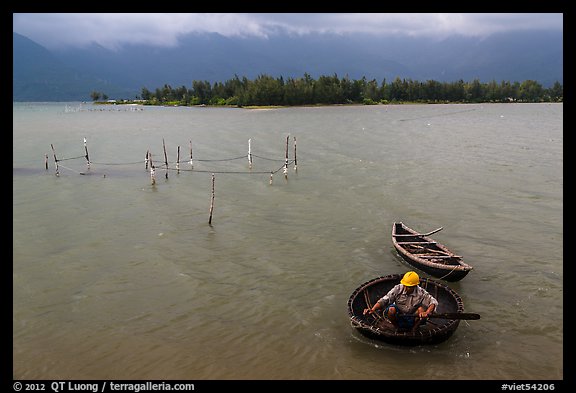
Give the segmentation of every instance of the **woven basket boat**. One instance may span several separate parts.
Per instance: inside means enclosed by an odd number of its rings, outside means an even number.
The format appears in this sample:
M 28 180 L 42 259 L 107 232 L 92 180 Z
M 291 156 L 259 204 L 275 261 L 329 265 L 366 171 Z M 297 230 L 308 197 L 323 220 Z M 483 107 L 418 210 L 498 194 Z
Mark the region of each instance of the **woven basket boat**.
M 403 345 L 413 345 L 436 344 L 444 341 L 452 335 L 459 325 L 460 319 L 443 319 L 429 318 L 426 324 L 420 326 L 415 332 L 409 331 L 399 331 L 381 314 L 363 315 L 364 309 L 372 307 L 376 301 L 386 294 L 391 288 L 400 282 L 402 275 L 398 274 L 393 274 L 373 279 L 362 284 L 353 292 L 348 301 L 348 310 L 352 327 L 365 336 L 392 344 Z M 453 290 L 441 282 L 431 279 L 421 277 L 419 285 L 437 299 L 439 303 L 434 313 L 463 313 L 464 307 L 461 297 Z

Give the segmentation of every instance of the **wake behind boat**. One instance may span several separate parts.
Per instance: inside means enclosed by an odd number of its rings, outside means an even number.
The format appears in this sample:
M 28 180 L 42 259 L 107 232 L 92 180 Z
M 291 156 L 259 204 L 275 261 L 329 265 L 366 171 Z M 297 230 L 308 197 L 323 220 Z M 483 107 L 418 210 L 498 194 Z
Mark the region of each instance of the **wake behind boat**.
M 392 230 L 392 241 L 395 248 L 401 257 L 410 265 L 437 278 L 452 282 L 461 280 L 474 268 L 464 262 L 462 256 L 456 255 L 445 246 L 430 238 L 429 235 L 437 232 L 443 228 L 424 234 L 419 233 L 400 222 L 394 222 Z

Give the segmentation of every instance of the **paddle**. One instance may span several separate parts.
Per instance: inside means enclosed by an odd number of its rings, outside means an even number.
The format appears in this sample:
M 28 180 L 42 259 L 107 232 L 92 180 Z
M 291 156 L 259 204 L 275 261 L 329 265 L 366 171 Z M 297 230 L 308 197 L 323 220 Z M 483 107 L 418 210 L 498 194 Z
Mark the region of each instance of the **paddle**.
M 395 234 L 394 236 L 398 237 L 401 236 L 428 236 L 437 232 L 438 232 L 444 228 L 442 227 L 439 228 L 434 230 L 430 232 L 423 234 L 416 233 L 412 234 Z
M 434 314 L 428 315 L 428 318 L 455 319 L 454 320 L 458 319 L 461 320 L 476 320 L 480 319 L 480 315 L 475 313 L 437 313 L 439 314 Z M 401 316 L 404 317 L 417 317 L 416 315 L 406 314 L 405 314 Z

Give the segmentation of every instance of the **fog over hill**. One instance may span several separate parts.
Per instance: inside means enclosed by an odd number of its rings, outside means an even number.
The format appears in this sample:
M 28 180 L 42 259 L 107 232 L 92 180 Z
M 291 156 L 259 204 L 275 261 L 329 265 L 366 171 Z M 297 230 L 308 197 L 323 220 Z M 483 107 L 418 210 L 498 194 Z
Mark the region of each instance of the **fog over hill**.
M 263 73 L 274 77 L 297 78 L 307 73 L 314 78 L 324 75 L 362 79 L 392 82 L 396 77 L 422 81 L 433 80 L 444 82 L 478 79 L 482 82 L 535 80 L 547 88 L 557 81 L 563 84 L 563 32 L 535 31 L 517 31 L 493 34 L 484 38 L 453 35 L 444 39 L 395 35 L 386 37 L 360 33 L 343 35 L 322 33 L 296 35 L 280 32 L 266 37 L 228 37 L 215 33 L 191 33 L 181 36 L 177 46 L 165 47 L 140 44 L 126 44 L 116 49 L 110 49 L 94 44 L 84 47 L 71 47 L 49 50 L 17 33 L 13 33 L 13 101 L 39 101 L 90 100 L 91 91 L 99 91 L 113 98 L 136 98 L 144 86 L 151 91 L 166 84 L 175 87 L 184 86 L 191 88 L 193 80 L 223 82 L 237 76 L 252 79 Z

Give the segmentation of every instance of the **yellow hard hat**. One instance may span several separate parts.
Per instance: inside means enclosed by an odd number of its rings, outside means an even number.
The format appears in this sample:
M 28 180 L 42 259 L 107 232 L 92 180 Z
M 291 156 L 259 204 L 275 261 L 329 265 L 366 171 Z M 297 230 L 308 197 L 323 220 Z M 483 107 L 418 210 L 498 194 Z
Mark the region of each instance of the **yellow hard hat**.
M 404 276 L 400 282 L 405 286 L 409 286 L 407 287 L 418 285 L 419 283 L 419 277 L 417 273 L 413 271 L 408 271 Z

